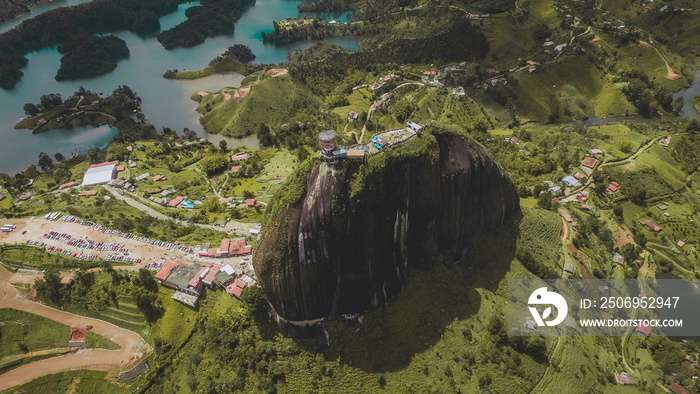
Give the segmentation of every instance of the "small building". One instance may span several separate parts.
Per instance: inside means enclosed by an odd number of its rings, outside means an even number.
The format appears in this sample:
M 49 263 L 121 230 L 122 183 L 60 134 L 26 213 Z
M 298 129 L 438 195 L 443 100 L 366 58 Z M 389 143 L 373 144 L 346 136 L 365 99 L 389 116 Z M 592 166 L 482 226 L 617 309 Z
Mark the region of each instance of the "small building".
M 651 326 L 648 324 L 644 324 L 644 322 L 642 321 L 640 321 L 636 331 L 641 333 L 645 335 L 645 336 L 649 336 L 651 331 Z
M 367 150 L 359 148 L 355 148 L 357 149 L 348 149 L 346 153 L 346 157 L 351 160 L 358 160 L 362 161 L 366 160 L 366 159 L 368 152 Z
M 676 382 L 674 382 L 669 386 L 669 390 L 677 394 L 690 394 L 690 392 L 686 389 L 680 385 Z
M 598 163 L 598 159 L 595 158 L 591 156 L 587 156 L 582 162 L 582 166 L 585 167 L 592 169 L 595 168 Z
M 246 199 L 245 204 L 246 202 L 246 207 L 252 208 L 253 207 L 256 205 L 256 200 L 254 199 Z
M 231 171 L 233 173 L 238 173 L 240 171 L 241 167 L 242 166 L 232 166 Z
M 619 183 L 613 181 L 606 189 L 609 193 L 615 193 L 620 190 L 620 188 Z
M 595 154 L 596 155 L 601 154 L 604 152 L 600 149 L 596 149 L 598 148 L 594 149 L 591 149 L 591 154 Z
M 621 266 L 624 265 L 624 257 L 618 253 L 616 251 L 613 256 L 613 262 L 616 264 Z
M 70 277 L 62 277 L 60 281 L 60 284 L 64 286 L 71 286 L 74 282 L 74 280 Z
M 182 196 L 177 196 L 175 199 L 171 200 L 168 204 L 169 207 L 177 207 L 183 202 L 185 198 Z
M 687 361 L 691 362 L 692 363 L 694 362 L 694 358 L 690 355 L 686 355 L 684 359 Z
M 87 333 L 86 326 L 80 325 L 72 325 L 71 328 L 71 336 L 69 342 L 69 348 L 73 349 L 85 347 L 86 345 L 86 335 Z
M 649 229 L 655 232 L 657 232 L 661 230 L 661 227 L 659 226 L 651 220 L 647 219 L 649 220 L 643 221 L 645 222 L 639 221 L 639 223 L 648 227 L 649 227 Z
M 116 172 L 121 172 L 125 170 L 125 168 L 122 164 L 121 166 L 117 166 L 115 169 Z
M 350 118 L 348 119 L 354 120 L 358 119 L 358 114 L 354 111 L 350 111 L 348 117 Z
M 525 322 L 524 325 L 525 328 L 531 331 L 533 331 L 537 328 L 537 324 L 535 320 L 529 317 L 527 317 Z
M 247 160 L 248 158 L 248 154 L 244 152 L 240 152 L 232 155 L 231 158 L 232 161 L 238 161 Z
M 679 248 L 680 246 L 680 248 L 684 247 L 686 243 L 683 241 L 678 241 L 677 244 Z
M 80 192 L 79 196 L 93 196 L 97 195 L 98 191 L 94 190 L 89 191 L 87 190 Z
M 162 181 L 167 179 L 168 178 L 164 175 L 157 175 L 153 177 L 153 181 Z
M 510 141 L 512 143 L 518 144 L 520 140 L 519 139 L 519 138 L 514 136 L 514 137 L 511 138 Z
M 660 144 L 665 147 L 669 147 L 667 146 L 669 145 L 671 140 L 671 136 L 664 136 L 659 140 L 659 144 Z
M 407 123 L 407 127 L 412 130 L 417 134 L 419 134 L 422 132 L 423 128 L 423 127 L 416 123 L 410 120 Z
M 76 183 L 78 182 L 72 181 L 71 182 L 65 183 L 59 186 L 59 190 L 64 190 L 74 186 L 78 184 Z
M 565 263 L 564 266 L 564 272 L 571 274 L 574 270 L 574 266 L 570 263 Z
M 581 186 L 580 182 L 575 178 L 574 177 L 569 175 L 562 178 L 561 181 L 571 187 L 577 187 Z
M 621 384 L 625 385 L 632 384 L 631 379 L 629 373 L 625 372 L 619 374 L 615 371 L 615 377 L 617 384 Z

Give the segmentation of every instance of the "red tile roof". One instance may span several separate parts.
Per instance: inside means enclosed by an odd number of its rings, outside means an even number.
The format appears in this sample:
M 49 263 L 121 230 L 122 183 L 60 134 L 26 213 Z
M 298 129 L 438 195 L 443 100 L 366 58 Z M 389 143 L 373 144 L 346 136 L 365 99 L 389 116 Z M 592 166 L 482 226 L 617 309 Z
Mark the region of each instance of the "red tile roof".
M 179 196 L 177 197 L 168 203 L 168 206 L 173 207 L 177 207 L 184 199 L 184 197 L 183 196 Z
M 242 288 L 243 289 L 247 287 L 247 283 L 244 282 L 239 279 L 235 279 L 234 282 L 234 284 L 238 287 Z
M 119 163 L 119 161 L 112 161 L 110 162 L 105 162 L 91 165 L 89 168 L 95 168 L 104 166 L 115 165 Z
M 246 206 L 249 207 L 254 207 L 256 202 L 255 199 L 246 199 Z
M 162 281 L 166 280 L 168 276 L 169 276 L 173 269 L 179 266 L 180 265 L 170 260 L 166 261 L 158 272 L 155 276 L 158 279 Z
M 582 166 L 590 168 L 593 168 L 597 165 L 598 161 L 596 158 L 592 157 L 586 157 L 582 162 Z
M 71 327 L 71 335 L 70 342 L 82 342 L 86 341 L 86 327 L 84 326 L 78 325 L 74 325 L 72 326 Z
M 644 334 L 645 336 L 649 336 L 651 330 L 651 326 L 647 324 L 648 325 L 643 324 L 641 321 L 636 330 L 637 331 Z
M 229 293 L 235 296 L 240 298 L 243 289 L 237 286 L 233 285 L 229 285 L 226 290 L 230 292 Z
M 677 394 L 689 394 L 689 391 L 683 387 L 678 384 L 679 383 L 673 382 L 669 387 L 670 390 Z
M 209 269 L 208 267 L 202 267 L 198 273 L 189 281 L 188 285 L 196 288 L 199 284 L 202 279 L 207 273 Z

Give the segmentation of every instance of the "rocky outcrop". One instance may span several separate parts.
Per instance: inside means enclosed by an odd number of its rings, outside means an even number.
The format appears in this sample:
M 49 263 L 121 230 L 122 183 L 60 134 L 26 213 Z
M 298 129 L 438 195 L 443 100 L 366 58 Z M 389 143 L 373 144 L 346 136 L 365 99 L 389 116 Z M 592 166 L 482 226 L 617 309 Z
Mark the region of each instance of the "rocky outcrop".
M 293 336 L 317 335 L 314 327 L 322 318 L 331 314 L 360 313 L 380 305 L 402 289 L 405 270 L 410 267 L 428 270 L 438 261 L 458 261 L 467 258 L 482 237 L 519 210 L 519 200 L 514 185 L 500 167 L 488 156 L 483 147 L 459 131 L 433 130 L 370 158 L 367 163 L 341 162 L 335 170 L 319 160 L 309 162 L 294 175 L 272 203 L 253 263 L 260 282 L 275 313 L 287 334 Z

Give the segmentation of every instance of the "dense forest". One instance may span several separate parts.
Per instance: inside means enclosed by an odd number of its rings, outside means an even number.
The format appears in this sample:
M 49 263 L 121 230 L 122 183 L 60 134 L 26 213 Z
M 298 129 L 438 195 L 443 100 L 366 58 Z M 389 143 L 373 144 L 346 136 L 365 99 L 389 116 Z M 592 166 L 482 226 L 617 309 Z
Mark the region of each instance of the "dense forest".
M 17 18 L 20 14 L 28 12 L 30 8 L 39 3 L 44 2 L 39 0 L 0 0 L 0 23 L 1 23 Z
M 129 56 L 129 50 L 125 42 L 119 38 L 114 36 L 98 37 L 90 35 L 78 35 L 71 38 L 57 50 L 64 55 L 61 60 L 61 65 L 55 77 L 56 80 L 62 80 L 97 76 L 113 70 L 117 67 L 117 62 L 121 59 Z
M 180 24 L 158 35 L 159 42 L 167 49 L 171 49 L 179 46 L 186 47 L 191 47 L 202 43 L 207 37 L 211 37 L 222 34 L 234 32 L 234 23 L 238 20 L 245 9 L 250 5 L 254 4 L 254 0 L 201 0 L 201 6 L 190 7 L 186 12 L 187 20 Z

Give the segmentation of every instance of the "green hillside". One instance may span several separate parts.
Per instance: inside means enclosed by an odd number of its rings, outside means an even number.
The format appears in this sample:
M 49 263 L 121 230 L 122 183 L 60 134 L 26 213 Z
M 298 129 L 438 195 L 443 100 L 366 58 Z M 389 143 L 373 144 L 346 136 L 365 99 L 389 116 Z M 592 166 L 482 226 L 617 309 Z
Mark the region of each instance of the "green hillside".
M 293 82 L 289 76 L 285 75 L 280 77 L 262 79 L 259 83 L 252 86 L 249 94 L 238 103 L 232 98 L 225 102 L 222 93 L 216 96 L 212 95 L 203 98 L 197 110 L 204 115 L 201 120 L 206 130 L 211 133 L 240 137 L 257 133 L 263 123 L 269 127 L 278 127 L 283 123 L 291 122 L 295 115 L 302 110 L 312 108 L 318 105 L 318 100 L 305 87 Z

